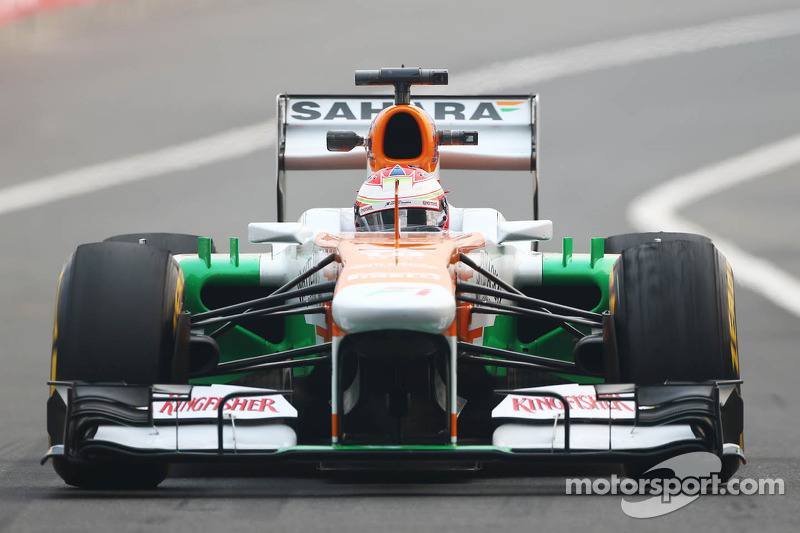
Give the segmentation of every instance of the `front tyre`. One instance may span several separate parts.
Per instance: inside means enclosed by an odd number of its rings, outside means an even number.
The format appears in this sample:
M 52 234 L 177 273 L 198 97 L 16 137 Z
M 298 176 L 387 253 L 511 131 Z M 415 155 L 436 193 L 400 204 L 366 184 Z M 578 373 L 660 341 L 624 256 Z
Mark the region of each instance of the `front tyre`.
M 80 381 L 90 383 L 156 384 L 186 381 L 188 333 L 182 325 L 183 293 L 183 277 L 178 265 L 167 251 L 137 244 L 106 242 L 80 245 L 63 269 L 58 288 L 50 378 L 57 381 Z M 60 457 L 54 459 L 55 470 L 67 484 L 85 488 L 138 488 L 155 487 L 167 476 L 167 464 L 110 461 L 81 461 Z M 48 430 L 52 444 L 63 444 L 65 405 L 57 392 L 52 392 L 48 405 Z
M 701 239 L 652 242 L 624 249 L 614 267 L 610 281 L 610 311 L 614 318 L 619 382 L 641 385 L 662 384 L 666 382 L 698 382 L 718 380 L 738 380 L 740 376 L 735 311 L 733 272 L 728 262 L 712 243 Z M 741 386 L 737 385 L 722 409 L 723 441 L 743 447 L 743 409 Z M 739 457 L 724 456 L 722 477 L 729 477 L 739 468 Z
M 110 463 L 102 462 L 77 463 L 60 457 L 55 457 L 52 462 L 56 472 L 68 485 L 85 489 L 119 489 L 126 490 L 155 488 L 169 475 L 169 465 L 164 463 L 143 464 L 114 462 Z

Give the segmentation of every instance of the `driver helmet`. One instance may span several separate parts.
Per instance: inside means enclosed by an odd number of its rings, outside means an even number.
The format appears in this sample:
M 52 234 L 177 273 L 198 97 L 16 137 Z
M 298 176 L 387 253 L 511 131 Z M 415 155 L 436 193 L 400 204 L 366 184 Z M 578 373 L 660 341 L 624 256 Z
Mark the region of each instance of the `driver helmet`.
M 435 176 L 417 167 L 397 164 L 374 172 L 361 186 L 354 206 L 355 226 L 357 232 L 377 232 L 394 230 L 395 187 L 397 182 L 398 192 L 400 229 L 408 231 L 443 231 L 449 228 L 449 217 L 448 206 L 444 191 Z

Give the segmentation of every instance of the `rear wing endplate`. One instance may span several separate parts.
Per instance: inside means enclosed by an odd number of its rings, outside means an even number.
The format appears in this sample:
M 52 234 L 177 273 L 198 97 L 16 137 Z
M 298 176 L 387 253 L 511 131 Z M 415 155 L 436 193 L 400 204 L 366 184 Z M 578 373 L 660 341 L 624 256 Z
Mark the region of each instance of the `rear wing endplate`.
M 440 168 L 479 170 L 522 170 L 531 172 L 533 180 L 533 217 L 538 220 L 538 178 L 537 174 L 538 114 L 538 95 L 507 95 L 457 96 L 412 96 L 412 103 L 423 109 L 433 118 L 438 130 L 472 130 L 478 132 L 479 142 L 478 146 L 441 146 Z M 373 118 L 384 108 L 393 105 L 393 96 L 333 95 L 292 95 L 282 94 L 277 97 L 278 138 L 277 149 L 277 213 L 279 222 L 285 221 L 286 209 L 286 171 L 331 170 L 352 169 L 363 170 L 367 168 L 366 151 L 359 147 L 349 152 L 328 152 L 326 144 L 327 132 L 331 130 L 351 130 L 365 138 Z

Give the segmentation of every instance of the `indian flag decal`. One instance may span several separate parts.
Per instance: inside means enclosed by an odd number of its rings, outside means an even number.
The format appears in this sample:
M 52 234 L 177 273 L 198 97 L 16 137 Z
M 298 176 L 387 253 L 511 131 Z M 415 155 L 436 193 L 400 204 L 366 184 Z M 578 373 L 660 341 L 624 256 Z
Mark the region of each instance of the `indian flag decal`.
M 518 110 L 521 104 L 525 103 L 525 101 L 497 101 L 495 102 L 502 112 L 509 112 Z

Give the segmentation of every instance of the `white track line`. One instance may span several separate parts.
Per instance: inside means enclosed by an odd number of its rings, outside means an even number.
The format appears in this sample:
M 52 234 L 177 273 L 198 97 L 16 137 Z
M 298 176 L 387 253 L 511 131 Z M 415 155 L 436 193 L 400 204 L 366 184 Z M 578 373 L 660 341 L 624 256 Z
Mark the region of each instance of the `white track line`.
M 609 68 L 623 66 L 656 59 L 705 51 L 800 34 L 800 10 L 796 9 L 760 15 L 744 17 L 686 28 L 639 35 L 599 42 L 505 62 L 497 63 L 453 78 L 453 89 L 462 92 L 464 87 L 468 87 L 470 92 L 476 93 L 500 90 L 510 87 L 528 86 L 545 81 Z
M 456 86 L 474 92 L 490 91 L 540 83 L 547 80 L 656 59 L 785 37 L 800 33 L 800 10 L 790 10 L 762 15 L 744 17 L 681 29 L 615 39 L 497 64 L 458 76 Z M 47 177 L 0 189 L 0 215 L 34 207 L 122 184 L 145 180 L 173 172 L 190 170 L 209 164 L 243 156 L 272 145 L 275 141 L 275 127 L 268 121 L 167 148 Z M 800 314 L 800 287 L 797 281 L 767 262 L 752 257 L 729 243 L 717 239 L 736 268 L 739 281 L 763 294 L 773 301 L 795 313 Z M 669 206 L 659 212 L 665 217 L 673 216 L 673 227 L 702 233 L 706 232 L 679 218 Z M 641 208 L 634 206 L 636 225 L 651 227 L 649 215 L 640 213 Z M 705 184 L 710 174 L 702 173 L 695 185 Z M 751 174 L 754 178 L 765 173 L 754 168 Z M 762 159 L 747 161 L 756 165 L 769 162 Z M 654 196 L 649 208 L 658 207 Z M 714 185 L 718 190 L 731 185 Z
M 769 175 L 781 170 L 800 163 L 800 134 L 756 149 L 744 154 L 672 179 L 649 191 L 632 202 L 627 213 L 629 222 L 640 231 L 672 231 L 700 233 L 711 237 L 733 266 L 737 281 L 794 314 L 800 316 L 800 282 L 771 263 L 747 253 L 733 243 L 713 234 L 681 217 L 677 211 L 695 202 L 742 183 Z
M 212 136 L 162 149 L 29 181 L 0 190 L 0 215 L 43 205 L 48 203 L 95 192 L 110 187 L 157 177 L 168 173 L 191 170 L 206 165 L 244 156 L 274 144 L 276 136 L 275 125 L 267 122 L 231 130 Z

